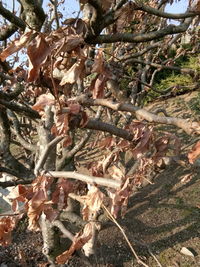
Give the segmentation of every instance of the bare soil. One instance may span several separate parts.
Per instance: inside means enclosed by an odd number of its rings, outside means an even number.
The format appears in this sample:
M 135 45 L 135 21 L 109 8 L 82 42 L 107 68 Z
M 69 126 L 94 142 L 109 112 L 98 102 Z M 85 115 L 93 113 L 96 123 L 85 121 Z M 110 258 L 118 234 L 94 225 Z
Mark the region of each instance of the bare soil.
M 151 267 L 163 266 L 164 267 L 196 267 L 200 266 L 200 167 L 196 166 L 182 166 L 174 163 L 161 172 L 157 174 L 153 181 L 153 184 L 149 184 L 143 188 L 138 190 L 130 200 L 127 212 L 124 218 L 118 220 L 138 255 L 145 263 Z M 113 222 L 109 222 L 104 229 L 100 231 L 98 239 L 97 250 L 96 256 L 90 259 L 91 265 L 89 265 L 82 259 L 75 255 L 71 261 L 65 266 L 95 266 L 104 267 L 115 266 L 120 267 L 140 266 L 135 259 L 131 251 L 118 228 L 114 224 Z M 36 266 L 41 267 L 48 266 L 47 262 L 42 253 L 42 239 L 40 233 L 31 233 L 26 230 L 26 220 L 21 222 L 13 237 L 13 241 L 12 245 L 5 248 L 0 247 L 0 267 L 28 266 Z M 194 93 L 191 95 L 183 96 L 151 106 L 152 110 L 163 107 L 169 115 L 184 117 L 189 116 L 198 119 L 199 115 L 195 105 L 198 104 L 198 94 Z M 159 126 L 163 129 L 178 133 L 181 138 L 183 147 L 185 147 L 185 153 L 190 148 L 197 138 L 187 136 L 186 134 L 174 127 L 164 126 Z M 84 159 L 93 159 L 98 155 L 91 151 L 84 155 Z M 194 256 L 189 256 L 181 253 L 182 247 L 186 247 L 192 252 Z M 188 112 L 182 113 L 183 105 L 187 105 Z M 184 181 L 183 179 L 186 175 L 190 175 L 190 179 Z

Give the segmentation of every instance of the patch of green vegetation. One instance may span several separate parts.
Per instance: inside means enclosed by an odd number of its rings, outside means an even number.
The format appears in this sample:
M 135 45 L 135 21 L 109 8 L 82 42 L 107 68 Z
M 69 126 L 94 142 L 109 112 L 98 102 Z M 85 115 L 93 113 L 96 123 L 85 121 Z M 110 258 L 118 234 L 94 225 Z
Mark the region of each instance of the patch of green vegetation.
M 200 68 L 199 59 L 198 57 L 192 57 L 192 56 L 188 58 L 188 60 L 182 63 L 182 67 L 187 68 L 188 68 L 198 71 L 196 72 L 200 72 Z
M 175 94 L 183 92 L 186 89 L 192 88 L 194 84 L 193 78 L 188 74 L 182 74 L 177 70 L 178 71 L 173 71 L 168 69 L 164 69 L 159 72 L 158 73 L 155 78 L 155 82 L 153 86 L 156 90 L 157 91 L 150 90 L 148 95 L 145 101 L 145 105 L 148 102 L 153 100 L 153 99 L 166 94 L 170 92 Z M 199 58 L 194 56 L 192 57 L 181 56 L 176 60 L 174 65 L 181 68 L 186 68 L 195 70 L 198 73 L 200 73 L 200 69 Z M 172 58 L 174 57 L 175 50 L 171 49 L 169 52 Z M 194 103 L 194 105 L 199 105 L 199 100 Z M 183 86 L 187 88 L 179 88 L 179 86 Z
M 168 88 L 170 87 L 179 85 L 180 86 L 188 86 L 192 84 L 192 79 L 190 75 L 177 74 L 173 73 L 166 78 L 167 79 L 162 80 L 159 84 L 155 85 L 155 88 L 162 93 L 162 91 L 164 91 Z

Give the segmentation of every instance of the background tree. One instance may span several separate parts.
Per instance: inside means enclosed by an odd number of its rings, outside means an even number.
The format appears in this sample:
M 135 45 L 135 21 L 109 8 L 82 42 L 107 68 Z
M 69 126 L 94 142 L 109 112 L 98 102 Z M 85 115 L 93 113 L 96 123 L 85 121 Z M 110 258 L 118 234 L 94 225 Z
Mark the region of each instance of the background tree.
M 133 194 L 136 187 L 150 180 L 155 169 L 180 158 L 181 144 L 176 136 L 166 132 L 156 131 L 156 125 L 161 124 L 175 125 L 189 135 L 200 133 L 199 122 L 182 118 L 168 117 L 164 110 L 157 110 L 153 113 L 143 107 L 151 101 L 157 101 L 161 98 L 183 93 L 187 90 L 196 90 L 199 86 L 199 75 L 198 62 L 199 58 L 198 29 L 200 6 L 199 1 L 189 1 L 187 12 L 179 14 L 165 13 L 165 7 L 169 2 L 172 6 L 174 1 L 153 0 L 149 1 L 100 1 L 96 0 L 80 1 L 81 15 L 75 18 L 65 18 L 60 9 L 64 1 L 48 1 L 49 15 L 45 15 L 43 1 L 21 0 L 13 3 L 13 9 L 6 8 L 6 3 L 0 2 L 0 12 L 2 19 L 0 66 L 1 70 L 0 105 L 0 139 L 1 173 L 7 173 L 13 177 L 12 181 L 0 183 L 1 187 L 16 186 L 10 197 L 13 203 L 13 209 L 17 216 L 2 217 L 0 227 L 0 236 L 1 244 L 5 245 L 10 242 L 10 233 L 23 214 L 28 214 L 29 230 L 41 230 L 44 241 L 43 251 L 52 265 L 66 263 L 75 250 L 82 248 L 87 257 L 95 253 L 95 243 L 102 219 L 101 213 L 102 209 L 112 217 L 124 216 L 129 197 Z M 85 148 L 90 149 L 95 147 L 102 149 L 103 159 L 88 163 L 83 166 L 76 155 Z M 199 153 L 198 143 L 188 156 L 183 157 L 184 161 L 194 162 Z M 170 75 L 179 75 L 179 79 L 172 83 L 161 83 L 161 78 L 169 79 Z M 61 233 L 73 242 L 66 247 L 61 243 Z M 169 19 L 176 20 L 176 24 L 170 24 Z M 186 85 L 180 82 L 184 77 L 187 81 Z M 19 202 L 24 202 L 23 208 L 19 208 Z M 71 225 L 75 224 L 75 229 L 69 231 Z M 191 40 L 186 44 L 184 38 Z M 127 158 L 127 154 L 131 154 L 131 158 Z M 161 111 L 164 115 L 158 115 Z

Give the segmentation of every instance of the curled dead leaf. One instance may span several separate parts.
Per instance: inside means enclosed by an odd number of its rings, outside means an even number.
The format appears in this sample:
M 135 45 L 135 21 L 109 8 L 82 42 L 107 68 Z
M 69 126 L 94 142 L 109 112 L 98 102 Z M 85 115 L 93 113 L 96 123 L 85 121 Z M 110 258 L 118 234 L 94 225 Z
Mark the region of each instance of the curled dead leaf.
M 53 95 L 49 93 L 45 94 L 43 94 L 38 97 L 36 103 L 32 106 L 32 110 L 33 109 L 39 112 L 44 111 L 44 108 L 47 106 L 53 105 L 55 103 L 55 99 Z
M 87 194 L 88 195 L 81 197 L 84 199 L 85 203 L 85 204 L 82 210 L 83 218 L 85 220 L 89 220 L 90 218 L 91 220 L 90 215 L 92 215 L 99 211 L 104 198 L 104 194 L 95 186 L 91 186 Z
M 71 84 L 75 83 L 79 79 L 81 79 L 81 76 L 84 71 L 85 66 L 84 62 L 86 61 L 82 59 L 79 59 L 70 69 L 65 72 L 64 73 L 63 77 L 60 83 L 61 87 L 62 86 L 68 83 Z
M 34 32 L 33 30 L 27 29 L 24 34 L 18 39 L 14 40 L 7 48 L 2 51 L 0 55 L 0 59 L 1 61 L 5 61 L 6 58 L 16 52 L 17 52 L 23 48 L 31 39 L 31 37 Z
M 28 82 L 32 82 L 36 80 L 37 79 L 39 75 L 39 71 L 42 65 L 51 51 L 51 49 L 49 45 L 46 41 L 43 35 L 40 33 L 29 45 L 27 49 L 27 53 L 29 60 L 29 61 Z

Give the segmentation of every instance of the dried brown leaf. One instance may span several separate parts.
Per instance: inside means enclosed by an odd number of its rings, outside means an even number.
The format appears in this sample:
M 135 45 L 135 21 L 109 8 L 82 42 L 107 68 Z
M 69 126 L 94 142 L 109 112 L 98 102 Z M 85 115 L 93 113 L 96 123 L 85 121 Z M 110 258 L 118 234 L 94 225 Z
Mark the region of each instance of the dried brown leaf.
M 67 207 L 67 203 L 68 195 L 69 193 L 73 192 L 74 186 L 74 184 L 70 181 L 66 179 L 62 178 L 64 179 L 60 178 L 56 186 L 56 188 L 52 195 L 52 202 L 56 204 L 57 204 L 59 210 L 63 210 L 62 209 Z
M 95 99 L 99 98 L 103 98 L 104 96 L 104 89 L 106 85 L 106 83 L 108 79 L 106 75 L 102 74 L 98 74 L 92 81 L 90 87 L 90 89 L 93 93 L 93 98 Z
M 38 97 L 36 102 L 32 107 L 32 109 L 37 110 L 35 111 L 41 112 L 41 111 L 43 112 L 45 107 L 48 106 L 55 104 L 55 100 L 54 96 L 50 93 L 46 93 L 48 94 L 43 94 Z
M 114 146 L 116 146 L 116 138 L 112 136 L 107 136 L 109 137 L 106 137 L 102 139 L 98 142 L 98 147 L 102 148 L 102 149 L 106 148 L 110 148 Z
M 50 46 L 49 45 L 46 41 L 43 35 L 40 33 L 29 45 L 27 49 L 27 53 L 29 60 L 29 61 L 28 82 L 32 82 L 38 79 L 40 69 L 42 65 L 45 61 L 48 55 L 50 54 L 51 50 Z
M 98 50 L 98 52 L 94 60 L 94 63 L 92 67 L 91 73 L 97 72 L 96 73 L 100 74 L 105 71 L 105 61 L 103 56 L 103 52 L 102 50 Z
M 152 134 L 152 130 L 151 130 L 147 128 L 146 130 L 145 128 L 145 131 L 141 137 L 139 142 L 136 147 L 132 150 L 133 157 L 136 158 L 140 158 L 144 153 L 148 151 L 151 140 Z
M 195 1 L 191 1 L 190 6 L 191 4 L 190 8 L 190 11 L 196 12 L 200 12 L 200 0 L 193 0 Z
M 83 231 L 79 232 L 74 238 L 74 240 L 71 246 L 68 250 L 64 252 L 60 255 L 56 257 L 56 260 L 58 264 L 63 264 L 67 262 L 71 257 L 73 253 L 77 250 L 81 249 L 90 239 L 92 236 L 92 227 L 91 223 L 87 223 L 84 228 Z
M 193 164 L 199 156 L 200 154 L 200 141 L 198 141 L 192 148 L 192 149 L 188 154 L 188 158 L 190 163 Z
M 83 217 L 83 219 L 87 221 L 88 220 L 90 219 L 90 214 L 93 214 L 99 211 L 104 198 L 104 194 L 95 186 L 91 186 L 87 194 L 88 195 L 81 197 L 85 200 L 85 204 L 82 211 Z
M 68 83 L 71 84 L 75 83 L 76 81 L 81 79 L 85 68 L 84 61 L 86 60 L 80 59 L 70 68 L 70 69 L 65 72 L 63 77 L 60 83 L 61 87 L 62 86 Z
M 56 117 L 56 122 L 51 129 L 51 133 L 55 135 L 55 136 L 59 136 L 64 135 L 62 136 L 68 135 L 69 125 L 69 114 L 61 114 Z
M 21 35 L 20 39 L 17 39 L 12 42 L 6 49 L 4 49 L 0 55 L 0 59 L 1 61 L 5 61 L 6 58 L 14 53 L 19 51 L 20 50 L 29 42 L 34 31 L 33 30 L 29 30 L 27 31 L 22 35 Z
M 11 242 L 11 233 L 14 228 L 15 228 L 18 218 L 15 216 L 6 216 L 8 217 L 4 217 L 0 218 L 0 245 L 5 246 L 9 245 Z
M 119 32 L 123 30 L 125 26 L 129 24 L 133 19 L 134 10 L 137 6 L 136 4 L 132 2 L 128 2 L 128 3 L 118 10 L 115 14 L 116 18 L 118 18 L 116 24 L 117 29 L 115 29 Z

